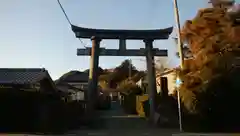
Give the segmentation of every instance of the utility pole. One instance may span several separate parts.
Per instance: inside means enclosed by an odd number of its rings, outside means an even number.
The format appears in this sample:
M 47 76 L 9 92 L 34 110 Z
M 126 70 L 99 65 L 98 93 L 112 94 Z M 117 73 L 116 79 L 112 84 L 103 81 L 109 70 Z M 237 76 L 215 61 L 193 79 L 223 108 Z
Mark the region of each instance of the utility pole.
M 174 0 L 174 8 L 175 18 L 177 29 L 177 39 L 178 49 L 180 60 L 180 65 L 182 69 L 184 65 L 184 61 L 183 48 L 183 41 L 181 39 L 181 29 L 179 16 L 179 12 L 177 0 Z
M 173 0 L 174 4 L 174 10 L 176 23 L 177 29 L 178 39 L 177 37 L 178 43 L 178 49 L 180 60 L 180 66 L 182 70 L 184 67 L 184 63 L 183 48 L 183 43 L 182 45 L 183 41 L 181 39 L 181 32 L 180 25 L 179 12 L 177 0 Z M 182 126 L 181 106 L 180 93 L 179 87 L 177 87 L 178 89 L 177 88 L 178 96 L 178 105 L 179 121 L 179 128 L 181 132 L 183 131 Z

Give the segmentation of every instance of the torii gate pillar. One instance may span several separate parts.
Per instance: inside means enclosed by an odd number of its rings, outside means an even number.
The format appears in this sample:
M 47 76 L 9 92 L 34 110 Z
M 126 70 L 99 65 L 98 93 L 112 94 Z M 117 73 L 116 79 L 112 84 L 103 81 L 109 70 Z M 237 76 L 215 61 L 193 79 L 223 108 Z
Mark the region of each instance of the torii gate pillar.
M 144 40 L 145 44 L 146 52 L 147 68 L 147 73 L 148 87 L 149 95 L 150 111 L 150 116 L 149 120 L 151 124 L 155 124 L 155 120 L 154 117 L 156 109 L 156 97 L 157 93 L 156 88 L 156 80 L 155 67 L 155 63 L 152 62 L 154 62 L 153 43 L 154 40 L 150 39 L 146 39 Z
M 90 66 L 89 73 L 88 90 L 86 94 L 87 102 L 88 102 L 87 111 L 87 115 L 90 115 L 90 117 L 93 110 L 96 105 L 97 94 L 98 88 L 98 81 L 99 69 L 98 71 L 99 61 L 100 43 L 101 39 L 94 36 L 91 39 L 92 43 L 91 54 Z

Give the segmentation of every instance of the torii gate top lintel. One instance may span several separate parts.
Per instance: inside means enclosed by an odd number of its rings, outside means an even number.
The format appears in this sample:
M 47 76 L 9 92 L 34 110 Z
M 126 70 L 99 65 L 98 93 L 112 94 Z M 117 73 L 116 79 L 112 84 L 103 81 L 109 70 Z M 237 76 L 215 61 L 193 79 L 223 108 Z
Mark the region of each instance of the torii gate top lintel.
M 91 39 L 93 35 L 94 36 L 97 37 L 101 39 L 120 39 L 139 40 L 150 39 L 155 40 L 168 39 L 173 30 L 173 27 L 169 27 L 164 29 L 144 30 L 121 30 L 103 29 L 96 29 L 80 27 L 73 25 L 71 25 L 72 29 L 72 30 L 75 34 L 77 38 L 86 38 Z

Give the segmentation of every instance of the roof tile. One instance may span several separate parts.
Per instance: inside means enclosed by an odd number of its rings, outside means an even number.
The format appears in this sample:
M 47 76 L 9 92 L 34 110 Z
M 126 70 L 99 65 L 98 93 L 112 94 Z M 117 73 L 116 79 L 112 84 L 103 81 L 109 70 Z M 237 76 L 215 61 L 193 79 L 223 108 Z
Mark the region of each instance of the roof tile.
M 48 73 L 45 69 L 37 68 L 4 68 L 0 68 L 0 84 L 32 84 L 36 83 L 40 81 L 44 78 L 50 75 Z

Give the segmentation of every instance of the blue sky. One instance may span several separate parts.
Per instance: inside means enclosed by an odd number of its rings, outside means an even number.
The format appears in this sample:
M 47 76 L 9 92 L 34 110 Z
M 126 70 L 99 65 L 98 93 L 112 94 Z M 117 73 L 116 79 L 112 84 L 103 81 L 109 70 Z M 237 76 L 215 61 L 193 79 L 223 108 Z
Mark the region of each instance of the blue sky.
M 73 33 L 57 3 L 57 0 L 0 0 L 0 67 L 9 68 L 30 68 L 43 67 L 48 70 L 53 79 L 57 78 L 68 71 L 73 70 L 83 70 L 89 68 L 89 57 L 76 56 L 76 48 L 83 48 L 83 46 Z M 83 27 L 125 29 L 146 29 L 163 28 L 171 26 L 175 26 L 175 24 L 172 0 L 61 0 L 62 3 L 72 23 Z M 190 19 L 194 17 L 198 9 L 207 6 L 207 0 L 179 0 L 179 4 L 181 23 L 183 23 L 186 19 Z M 171 40 L 156 41 L 153 46 L 164 49 L 169 49 L 169 64 L 175 67 L 178 63 L 178 59 L 174 55 L 176 48 L 173 41 Z M 104 68 L 112 68 L 121 63 L 124 59 L 124 57 L 100 57 L 100 66 Z M 141 69 L 145 68 L 144 58 L 139 57 L 135 58 L 131 57 L 135 66 Z M 144 46 L 143 42 L 139 41 L 127 41 L 127 48 L 143 48 Z M 118 41 L 112 41 L 101 41 L 102 47 L 111 48 L 118 48 Z M 86 45 L 89 46 L 90 42 L 89 40 L 83 40 Z

